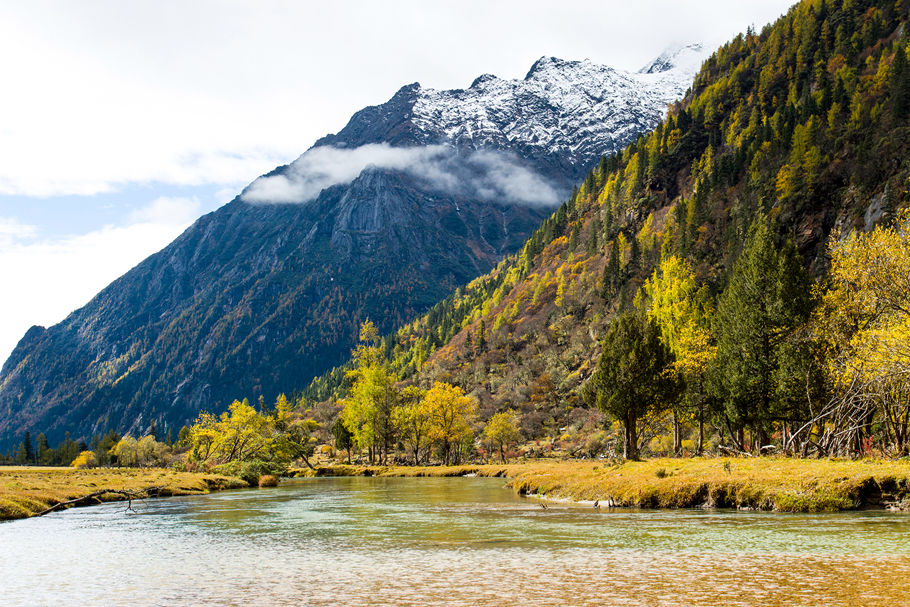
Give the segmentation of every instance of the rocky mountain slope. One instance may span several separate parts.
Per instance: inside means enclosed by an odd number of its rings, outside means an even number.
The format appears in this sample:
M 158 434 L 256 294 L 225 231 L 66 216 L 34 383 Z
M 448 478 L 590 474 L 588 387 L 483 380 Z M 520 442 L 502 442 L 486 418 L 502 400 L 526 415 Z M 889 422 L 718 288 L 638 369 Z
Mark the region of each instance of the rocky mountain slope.
M 0 371 L 0 447 L 20 439 L 25 430 L 45 432 L 54 442 L 66 431 L 83 438 L 110 428 L 138 433 L 155 420 L 160 431 L 180 428 L 202 409 L 218 411 L 234 398 L 265 396 L 307 385 L 310 379 L 346 359 L 361 321 L 370 316 L 385 333 L 420 314 L 454 288 L 493 268 L 503 256 L 515 252 L 602 154 L 611 154 L 662 118 L 669 103 L 684 94 L 701 54 L 698 45 L 675 50 L 636 74 L 591 64 L 542 57 L 523 80 L 504 80 L 485 74 L 464 90 L 436 91 L 414 84 L 402 88 L 389 102 L 359 111 L 338 134 L 325 137 L 294 162 L 257 179 L 229 204 L 203 217 L 166 248 L 142 262 L 56 326 L 30 328 Z

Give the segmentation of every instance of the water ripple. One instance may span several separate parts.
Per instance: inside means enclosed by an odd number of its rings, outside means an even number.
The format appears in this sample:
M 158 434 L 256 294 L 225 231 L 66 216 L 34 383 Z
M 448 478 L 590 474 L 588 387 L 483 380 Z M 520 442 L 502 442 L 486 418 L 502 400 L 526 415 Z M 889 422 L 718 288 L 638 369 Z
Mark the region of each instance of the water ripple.
M 910 517 L 879 512 L 814 515 L 687 511 L 601 511 L 558 503 L 543 511 L 534 501 L 518 498 L 497 479 L 356 479 L 317 479 L 288 483 L 278 488 L 149 501 L 136 506 L 139 514 L 125 514 L 123 504 L 108 504 L 0 525 L 0 604 L 13 606 L 59 603 L 121 605 L 506 605 L 811 605 L 904 604 L 910 585 Z

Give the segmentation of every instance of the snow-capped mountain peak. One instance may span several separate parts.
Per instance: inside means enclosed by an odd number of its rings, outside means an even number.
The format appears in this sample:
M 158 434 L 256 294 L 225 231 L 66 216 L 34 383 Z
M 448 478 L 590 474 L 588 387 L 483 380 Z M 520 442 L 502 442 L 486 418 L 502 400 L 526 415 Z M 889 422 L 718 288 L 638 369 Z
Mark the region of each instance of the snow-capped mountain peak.
M 355 114 L 344 129 L 317 142 L 316 146 L 328 145 L 350 148 L 375 143 L 403 146 L 444 144 L 467 150 L 490 148 L 509 150 L 534 163 L 543 174 L 574 182 L 596 163 L 599 157 L 619 150 L 640 133 L 652 128 L 665 114 L 668 105 L 684 95 L 704 57 L 701 44 L 691 44 L 669 49 L 637 73 L 621 70 L 587 60 L 574 61 L 545 55 L 536 61 L 523 79 L 505 79 L 489 74 L 478 76 L 467 89 L 437 90 L 414 84 L 402 88 L 387 103 L 367 108 Z
M 579 60 L 565 60 L 560 58 L 549 56 L 541 56 L 532 66 L 523 80 L 547 80 L 551 78 L 555 75 L 572 72 L 579 73 L 589 72 L 593 69 L 597 71 L 604 69 L 611 70 L 613 68 L 592 63 L 589 59 Z
M 669 46 L 655 59 L 639 70 L 640 74 L 649 74 L 665 72 L 674 69 L 695 74 L 707 56 L 703 44 L 697 43 Z
M 538 158 L 547 156 L 572 157 L 581 171 L 590 167 L 600 155 L 617 151 L 636 135 L 650 128 L 663 117 L 668 105 L 684 95 L 701 63 L 701 45 L 688 45 L 664 53 L 651 64 L 654 70 L 643 73 L 632 73 L 584 60 L 576 61 L 544 56 L 534 63 L 524 79 L 503 79 L 488 74 L 476 79 L 468 89 L 442 91 L 420 88 L 412 109 L 412 121 L 421 130 L 444 142 L 475 148 L 490 146 L 525 148 Z

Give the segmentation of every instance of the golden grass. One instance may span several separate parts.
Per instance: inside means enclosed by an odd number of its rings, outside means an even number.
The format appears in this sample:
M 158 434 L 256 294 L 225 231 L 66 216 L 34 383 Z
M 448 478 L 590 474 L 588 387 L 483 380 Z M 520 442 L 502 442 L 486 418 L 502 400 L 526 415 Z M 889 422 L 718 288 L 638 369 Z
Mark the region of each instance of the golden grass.
M 483 465 L 412 467 L 323 466 L 314 471 L 298 471 L 301 475 L 438 476 L 462 476 L 467 474 L 508 477 L 510 485 L 519 493 L 541 495 L 549 498 L 582 501 L 599 500 L 602 505 L 647 508 L 729 507 L 792 512 L 822 512 L 874 507 L 910 499 L 910 461 L 866 460 L 849 461 L 778 458 L 664 458 L 644 461 L 619 463 L 588 461 L 534 462 L 500 465 Z
M 271 475 L 262 475 L 258 481 L 258 486 L 262 488 L 269 487 L 277 487 L 279 483 L 278 477 Z
M 180 472 L 167 469 L 153 469 L 105 468 L 82 470 L 70 468 L 16 467 L 0 467 L 0 520 L 33 516 L 57 504 L 88 495 L 103 489 L 131 491 L 140 491 L 153 487 L 161 487 L 160 495 L 182 495 L 206 493 L 210 491 L 249 486 L 240 479 L 220 475 Z M 101 501 L 114 501 L 123 500 L 124 496 L 116 494 L 100 495 Z

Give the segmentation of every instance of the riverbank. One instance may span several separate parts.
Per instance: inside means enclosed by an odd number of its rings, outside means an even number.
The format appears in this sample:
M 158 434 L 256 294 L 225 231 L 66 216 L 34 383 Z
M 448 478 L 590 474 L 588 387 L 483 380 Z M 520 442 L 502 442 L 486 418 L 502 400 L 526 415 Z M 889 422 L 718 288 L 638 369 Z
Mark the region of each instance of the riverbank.
M 430 466 L 422 467 L 333 465 L 295 471 L 301 476 L 460 476 L 471 475 L 508 478 L 508 484 L 520 494 L 562 500 L 596 503 L 604 507 L 666 508 L 734 508 L 789 512 L 828 512 L 869 508 L 907 509 L 910 505 L 910 460 L 817 460 L 782 458 L 662 458 L 635 462 L 601 462 L 593 461 L 533 462 L 499 465 Z
M 246 487 L 247 483 L 239 479 L 221 475 L 181 472 L 165 469 L 104 468 L 83 470 L 68 468 L 22 467 L 0 467 L 0 520 L 23 518 L 34 516 L 56 506 L 71 502 L 75 505 L 86 505 L 110 501 L 121 501 L 152 496 L 167 496 L 201 494 L 217 490 Z

